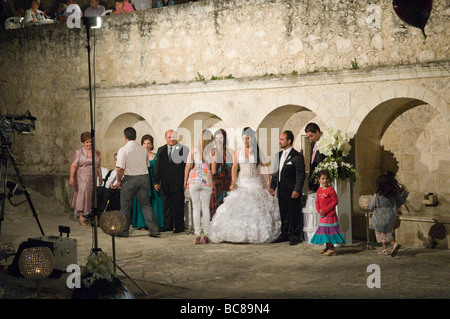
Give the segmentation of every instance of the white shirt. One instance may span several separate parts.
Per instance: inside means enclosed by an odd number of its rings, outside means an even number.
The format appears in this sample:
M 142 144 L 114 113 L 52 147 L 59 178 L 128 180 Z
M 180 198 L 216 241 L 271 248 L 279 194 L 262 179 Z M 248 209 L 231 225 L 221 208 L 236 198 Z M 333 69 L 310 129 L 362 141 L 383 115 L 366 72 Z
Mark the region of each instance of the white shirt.
M 151 9 L 152 7 L 152 1 L 150 0 L 133 0 L 132 2 L 136 10 L 144 10 Z
M 284 165 L 285 161 L 289 154 L 292 149 L 292 146 L 285 150 L 283 150 L 283 151 L 282 157 L 281 155 L 279 166 L 280 164 L 279 173 L 279 181 L 281 178 L 281 172 Z
M 134 141 L 128 141 L 126 145 L 119 149 L 117 156 L 117 161 L 116 166 L 124 169 L 124 175 L 132 176 L 148 174 L 148 165 L 149 167 L 148 153 L 146 149 L 133 140 Z
M 180 144 L 178 143 L 174 144 L 176 145 L 171 146 L 167 144 L 168 150 L 168 156 L 173 158 L 174 153 L 175 155 L 174 151 L 179 149 L 180 148 Z
M 106 179 L 105 186 L 106 188 L 110 188 L 112 184 L 114 186 L 116 184 L 117 180 L 117 168 L 115 168 L 111 173 L 107 181 Z
M 31 8 L 27 10 L 26 9 L 24 21 L 25 23 L 34 22 L 34 20 L 44 20 L 45 18 L 44 12 L 38 9 L 37 8 L 37 12 L 36 16 Z

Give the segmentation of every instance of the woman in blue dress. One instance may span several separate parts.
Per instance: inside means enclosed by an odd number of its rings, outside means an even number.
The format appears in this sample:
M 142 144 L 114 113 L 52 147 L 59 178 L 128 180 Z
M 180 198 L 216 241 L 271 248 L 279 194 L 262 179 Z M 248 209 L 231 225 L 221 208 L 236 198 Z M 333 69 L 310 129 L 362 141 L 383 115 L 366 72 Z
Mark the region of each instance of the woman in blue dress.
M 161 196 L 159 192 L 155 190 L 154 185 L 154 170 L 156 159 L 157 154 L 151 151 L 154 149 L 154 141 L 152 135 L 147 134 L 142 137 L 141 141 L 141 145 L 147 149 L 150 165 L 148 169 L 149 173 L 150 183 L 150 190 L 149 195 L 152 207 L 156 217 L 158 226 L 163 228 L 163 201 Z M 144 217 L 138 202 L 135 197 L 132 218 L 132 226 L 138 229 L 142 229 L 147 227 Z

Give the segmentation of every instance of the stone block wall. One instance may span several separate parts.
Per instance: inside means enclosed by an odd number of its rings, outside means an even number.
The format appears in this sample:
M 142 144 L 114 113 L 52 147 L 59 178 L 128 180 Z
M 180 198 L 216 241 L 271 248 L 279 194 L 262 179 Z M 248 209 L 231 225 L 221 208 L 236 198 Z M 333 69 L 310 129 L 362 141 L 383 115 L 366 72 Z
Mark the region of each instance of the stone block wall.
M 449 39 L 449 1 L 435 2 L 426 28 L 427 38 L 425 42 L 419 29 L 407 25 L 394 14 L 391 1 L 380 0 L 369 3 L 365 1 L 305 0 L 233 0 L 229 1 L 207 0 L 165 8 L 104 17 L 102 28 L 91 32 L 92 61 L 95 73 L 94 93 L 97 145 L 102 152 L 105 166 L 112 166 L 112 155 L 122 144 L 122 134 L 124 126 L 133 125 L 141 133 L 154 132 L 158 146 L 163 144 L 164 129 L 182 126 L 193 127 L 193 120 L 202 118 L 211 126 L 241 127 L 246 126 L 286 129 L 292 129 L 298 137 L 296 147 L 301 148 L 302 131 L 307 122 L 313 120 L 324 126 L 334 126 L 348 133 L 355 141 L 355 163 L 365 178 L 355 186 L 354 209 L 359 194 L 373 191 L 373 180 L 381 170 L 396 168 L 400 179 L 411 191 L 411 206 L 418 215 L 448 214 L 448 147 L 449 135 L 448 124 L 450 91 L 448 81 Z M 86 33 L 84 27 L 72 29 L 63 24 L 27 27 L 0 33 L 1 69 L 7 71 L 0 74 L 0 109 L 2 113 L 20 114 L 28 110 L 38 119 L 34 135 L 21 136 L 13 134 L 12 150 L 24 173 L 45 178 L 58 175 L 67 176 L 73 151 L 81 146 L 79 139 L 81 132 L 90 130 Z M 437 191 L 443 205 L 430 211 L 420 205 L 422 192 Z

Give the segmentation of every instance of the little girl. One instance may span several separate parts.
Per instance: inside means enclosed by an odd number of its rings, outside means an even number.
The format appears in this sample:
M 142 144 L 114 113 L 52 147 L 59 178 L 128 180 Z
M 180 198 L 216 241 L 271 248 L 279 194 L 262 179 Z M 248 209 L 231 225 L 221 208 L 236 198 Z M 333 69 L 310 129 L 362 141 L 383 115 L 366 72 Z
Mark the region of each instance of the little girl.
M 338 224 L 338 219 L 335 208 L 337 206 L 338 202 L 337 194 L 330 185 L 331 177 L 328 170 L 320 170 L 317 175 L 317 179 L 321 186 L 317 191 L 316 204 L 316 208 L 320 216 L 319 226 L 312 238 L 310 242 L 316 244 L 321 245 L 325 244 L 327 246 L 320 253 L 326 256 L 330 256 L 335 255 L 336 251 L 335 250 L 334 244 L 338 244 L 345 243 L 345 239 L 342 234 Z
M 409 193 L 404 186 L 398 183 L 392 172 L 386 172 L 378 177 L 376 181 L 377 192 L 371 199 L 368 205 L 368 209 L 373 211 L 373 216 L 369 227 L 375 231 L 377 242 L 382 242 L 382 248 L 381 255 L 389 255 L 395 257 L 401 245 L 395 242 L 392 234 L 397 213 L 399 207 L 406 202 L 406 199 Z M 391 253 L 389 253 L 387 246 L 388 242 L 393 248 Z

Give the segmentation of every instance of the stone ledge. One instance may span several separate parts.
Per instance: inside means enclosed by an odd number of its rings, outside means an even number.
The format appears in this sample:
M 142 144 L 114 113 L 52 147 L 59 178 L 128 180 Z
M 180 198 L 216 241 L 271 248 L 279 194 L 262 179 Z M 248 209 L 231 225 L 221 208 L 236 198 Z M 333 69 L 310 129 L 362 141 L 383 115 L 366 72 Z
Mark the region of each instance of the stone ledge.
M 282 75 L 278 75 L 271 77 L 261 77 L 198 81 L 157 84 L 149 84 L 137 85 L 133 87 L 114 87 L 96 88 L 96 98 L 127 97 L 156 95 L 179 94 L 206 93 L 217 92 L 247 90 L 267 90 L 288 88 L 309 87 L 327 85 L 362 83 L 385 81 L 411 80 L 423 78 L 450 77 L 449 69 L 450 65 L 448 61 L 425 64 L 415 65 L 382 67 L 375 69 L 347 70 L 324 72 L 316 74 L 304 74 L 296 76 Z M 87 88 L 76 88 L 72 90 L 76 99 L 86 99 L 86 92 Z
M 434 223 L 450 224 L 450 217 L 440 216 L 424 216 L 404 215 L 398 215 L 400 220 L 403 221 L 423 222 Z

